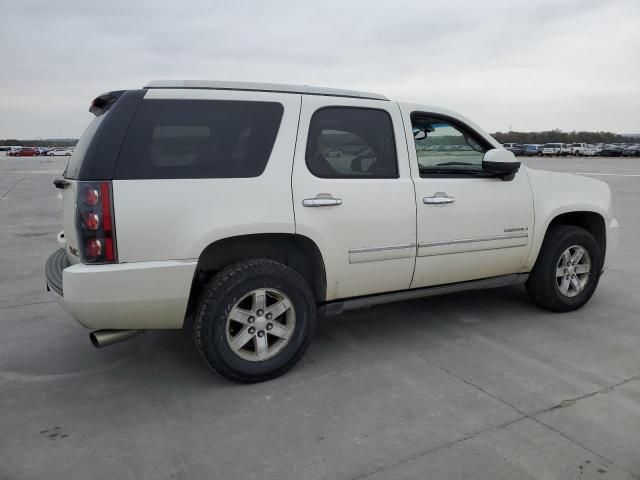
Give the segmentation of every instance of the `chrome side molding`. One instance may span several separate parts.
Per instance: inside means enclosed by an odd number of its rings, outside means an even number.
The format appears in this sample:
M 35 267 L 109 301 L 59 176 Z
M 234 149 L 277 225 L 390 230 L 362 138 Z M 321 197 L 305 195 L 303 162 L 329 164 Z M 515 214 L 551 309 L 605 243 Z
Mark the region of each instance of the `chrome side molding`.
M 406 244 L 399 244 L 350 249 L 348 253 L 349 255 L 349 263 L 351 264 L 404 258 L 413 258 L 416 254 L 416 243 L 408 243 Z
M 439 246 L 452 245 L 481 242 L 505 240 L 518 239 L 528 239 L 528 233 L 518 233 L 514 234 L 506 234 L 484 237 L 480 237 L 461 239 L 457 239 L 433 242 L 423 242 L 419 243 L 419 248 L 425 248 Z

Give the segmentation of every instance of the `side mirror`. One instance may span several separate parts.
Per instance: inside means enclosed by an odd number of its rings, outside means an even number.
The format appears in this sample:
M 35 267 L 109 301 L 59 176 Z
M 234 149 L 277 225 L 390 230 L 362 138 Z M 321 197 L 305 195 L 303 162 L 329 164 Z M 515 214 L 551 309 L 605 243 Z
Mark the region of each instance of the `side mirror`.
M 414 139 L 417 140 L 421 140 L 426 138 L 427 137 L 427 133 L 424 130 L 414 127 L 413 130 Z
M 504 180 L 510 180 L 514 178 L 515 174 L 520 169 L 521 162 L 517 160 L 514 154 L 510 151 L 503 149 L 492 149 L 487 151 L 484 155 L 482 163 L 482 167 L 484 171 L 500 176 Z

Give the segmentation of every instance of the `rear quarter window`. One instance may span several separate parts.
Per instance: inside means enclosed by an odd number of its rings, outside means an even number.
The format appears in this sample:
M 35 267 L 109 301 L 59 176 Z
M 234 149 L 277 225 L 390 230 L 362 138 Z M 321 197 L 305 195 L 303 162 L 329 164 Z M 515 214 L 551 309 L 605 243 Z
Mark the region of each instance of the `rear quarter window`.
M 74 179 L 78 178 L 80 168 L 85 157 L 89 146 L 91 143 L 105 116 L 103 115 L 94 118 L 84 131 L 77 144 L 73 153 L 69 159 L 69 161 L 65 170 L 65 176 L 68 178 Z
M 284 110 L 281 104 L 273 102 L 198 100 L 155 100 L 143 100 L 126 135 L 116 167 L 114 179 L 216 178 L 243 178 L 259 176 L 265 169 L 276 139 Z

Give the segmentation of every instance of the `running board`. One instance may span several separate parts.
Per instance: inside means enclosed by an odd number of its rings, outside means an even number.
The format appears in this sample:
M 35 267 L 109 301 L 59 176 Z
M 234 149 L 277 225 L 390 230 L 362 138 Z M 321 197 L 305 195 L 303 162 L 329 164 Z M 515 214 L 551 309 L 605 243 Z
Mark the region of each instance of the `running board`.
M 520 284 L 526 282 L 529 274 L 512 274 L 484 279 L 430 287 L 421 288 L 390 293 L 386 293 L 369 296 L 336 301 L 323 304 L 319 309 L 319 313 L 324 316 L 331 316 L 338 315 L 346 311 L 366 308 L 377 305 L 451 293 L 473 290 L 494 288 Z

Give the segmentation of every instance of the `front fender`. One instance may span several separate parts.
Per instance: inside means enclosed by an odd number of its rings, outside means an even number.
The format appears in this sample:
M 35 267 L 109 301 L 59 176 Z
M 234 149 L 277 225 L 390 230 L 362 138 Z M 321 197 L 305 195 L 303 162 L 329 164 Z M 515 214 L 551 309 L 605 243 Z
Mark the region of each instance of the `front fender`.
M 617 230 L 617 223 L 614 218 L 612 207 L 612 195 L 609 186 L 604 182 L 591 178 L 570 174 L 538 170 L 527 169 L 534 201 L 534 231 L 533 240 L 530 252 L 525 264 L 525 270 L 530 271 L 533 267 L 540 251 L 545 236 L 551 222 L 560 215 L 575 212 L 589 212 L 598 214 L 603 218 L 607 237 L 607 260 L 610 252 L 609 244 L 615 245 L 612 230 Z

